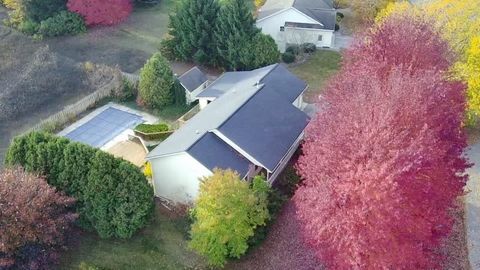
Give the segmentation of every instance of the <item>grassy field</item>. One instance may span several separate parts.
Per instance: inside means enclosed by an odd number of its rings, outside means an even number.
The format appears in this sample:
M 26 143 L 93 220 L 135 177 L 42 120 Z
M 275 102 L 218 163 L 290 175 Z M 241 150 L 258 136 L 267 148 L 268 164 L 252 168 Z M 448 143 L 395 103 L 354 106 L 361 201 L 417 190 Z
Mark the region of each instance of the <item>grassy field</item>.
M 323 50 L 319 50 L 306 62 L 300 65 L 290 68 L 291 71 L 309 84 L 309 88 L 305 95 L 305 101 L 310 102 L 315 102 L 316 98 L 322 91 L 323 86 L 328 79 L 339 70 L 341 61 L 341 57 L 340 53 L 333 51 Z
M 186 221 L 184 218 L 172 217 L 167 216 L 166 210 L 162 210 L 161 206 L 156 206 L 154 219 L 152 223 L 132 238 L 127 240 L 107 240 L 101 239 L 93 234 L 84 234 L 80 235 L 78 242 L 67 251 L 61 255 L 61 261 L 59 269 L 78 269 L 81 263 L 85 263 L 89 265 L 94 266 L 107 270 L 140 269 L 144 270 L 153 269 L 177 270 L 178 269 L 205 269 L 204 262 L 196 255 L 187 249 L 186 230 Z

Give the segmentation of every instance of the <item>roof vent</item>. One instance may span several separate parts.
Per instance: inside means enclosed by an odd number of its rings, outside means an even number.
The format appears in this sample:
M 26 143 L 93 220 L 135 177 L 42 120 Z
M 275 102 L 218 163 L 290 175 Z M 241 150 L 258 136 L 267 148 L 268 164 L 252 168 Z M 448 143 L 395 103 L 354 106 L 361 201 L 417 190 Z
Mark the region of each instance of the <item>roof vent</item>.
M 195 131 L 196 134 L 200 134 L 200 132 L 198 129 L 196 130 Z

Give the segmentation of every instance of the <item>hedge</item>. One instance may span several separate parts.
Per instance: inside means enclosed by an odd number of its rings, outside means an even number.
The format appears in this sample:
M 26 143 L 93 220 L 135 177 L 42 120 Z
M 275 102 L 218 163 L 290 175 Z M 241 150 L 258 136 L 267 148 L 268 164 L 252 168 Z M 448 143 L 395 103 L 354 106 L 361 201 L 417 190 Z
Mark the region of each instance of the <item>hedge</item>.
M 169 126 L 166 124 L 163 123 L 159 124 L 141 124 L 135 127 L 135 130 L 145 133 L 151 133 L 164 132 L 169 130 Z
M 41 132 L 33 132 L 14 139 L 7 152 L 5 163 L 8 166 L 22 165 L 28 172 L 38 172 L 45 175 L 49 184 L 77 199 L 76 207 L 79 217 L 78 225 L 87 230 L 94 230 L 103 238 L 129 238 L 147 223 L 153 212 L 153 190 L 141 170 L 130 163 L 99 150 L 86 145 L 69 141 L 68 139 Z

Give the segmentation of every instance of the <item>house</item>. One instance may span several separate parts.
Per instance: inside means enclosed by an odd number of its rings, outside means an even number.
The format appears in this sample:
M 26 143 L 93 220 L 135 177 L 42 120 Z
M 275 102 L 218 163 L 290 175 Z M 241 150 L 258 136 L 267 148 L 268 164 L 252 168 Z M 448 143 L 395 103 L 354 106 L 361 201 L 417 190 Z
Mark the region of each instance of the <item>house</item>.
M 197 95 L 205 89 L 209 82 L 207 75 L 202 72 L 198 67 L 195 66 L 189 70 L 179 77 L 178 78 L 180 83 L 185 90 L 186 99 L 187 105 L 195 101 Z
M 336 12 L 333 6 L 333 0 L 267 0 L 265 4 L 259 11 L 256 26 L 261 29 L 263 33 L 271 35 L 276 42 L 281 52 L 284 52 L 289 45 L 293 44 L 300 45 L 304 43 L 312 43 L 319 47 L 334 47 L 334 35 L 336 20 Z
M 201 104 L 205 103 L 200 112 L 147 155 L 147 160 L 151 162 L 154 188 L 156 196 L 176 202 L 188 202 L 196 198 L 198 191 L 200 178 L 211 175 L 215 168 L 232 169 L 238 172 L 242 178 L 247 179 L 262 172 L 271 184 L 284 168 L 304 137 L 304 130 L 309 120 L 308 116 L 301 110 L 303 93 L 307 88 L 306 83 L 292 74 L 282 65 L 277 64 L 251 71 L 225 73 L 197 96 Z

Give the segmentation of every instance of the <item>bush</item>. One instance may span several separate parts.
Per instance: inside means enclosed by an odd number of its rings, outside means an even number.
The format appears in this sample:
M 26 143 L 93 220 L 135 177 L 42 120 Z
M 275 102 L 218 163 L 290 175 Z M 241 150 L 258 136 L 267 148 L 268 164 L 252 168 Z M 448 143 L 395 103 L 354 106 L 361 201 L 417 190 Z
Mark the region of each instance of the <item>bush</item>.
M 316 45 L 312 43 L 305 43 L 301 45 L 301 50 L 305 53 L 312 53 L 316 51 L 317 49 Z
M 155 53 L 147 62 L 141 70 L 139 88 L 139 96 L 145 105 L 153 109 L 161 109 L 166 106 L 171 105 L 175 102 L 175 96 L 176 78 L 175 78 L 168 62 L 160 53 Z
M 33 35 L 38 32 L 40 25 L 40 24 L 30 20 L 25 20 L 18 25 L 18 30 L 22 32 L 23 33 L 30 35 Z
M 279 177 L 275 183 L 275 185 L 278 189 L 282 191 L 282 193 L 289 197 L 293 196 L 300 183 L 301 179 L 297 174 L 295 168 L 291 166 L 287 166 Z
M 340 27 L 338 23 L 336 23 L 335 26 L 335 31 L 337 31 L 341 28 Z
M 85 32 L 87 30 L 83 20 L 79 15 L 71 12 L 66 11 L 62 11 L 59 13 L 41 22 L 38 30 L 38 34 L 45 37 L 51 37 L 64 35 L 68 34 L 73 35 Z
M 219 170 L 215 170 L 213 175 L 203 179 L 200 183 L 200 190 L 195 207 L 191 210 L 195 221 L 192 225 L 190 247 L 202 255 L 206 256 L 210 264 L 216 266 L 223 266 L 226 262 L 227 258 L 238 258 L 246 252 L 248 248 L 248 239 L 254 235 L 255 228 L 264 225 L 269 216 L 267 205 L 267 195 L 268 185 L 262 178 L 256 178 L 251 187 L 248 182 L 241 180 L 238 174 L 230 170 L 225 171 Z
M 22 165 L 28 172 L 39 172 L 46 175 L 48 183 L 65 192 L 69 195 L 77 199 L 76 209 L 79 214 L 79 225 L 88 230 L 94 229 L 103 238 L 115 237 L 126 238 L 131 236 L 146 224 L 153 211 L 153 191 L 141 170 L 125 160 L 116 158 L 99 150 L 83 144 L 71 142 L 67 139 L 40 132 L 34 132 L 15 138 L 8 150 L 5 162 L 7 166 Z
M 57 248 L 64 244 L 64 237 L 77 217 L 78 216 L 70 212 L 70 207 L 74 204 L 75 200 L 57 192 L 53 187 L 49 186 L 44 179 L 32 174 L 26 173 L 22 168 L 11 168 L 0 172 L 0 269 L 48 269 L 50 258 L 49 254 Z
M 296 58 L 295 55 L 290 52 L 284 52 L 286 53 L 282 54 L 282 61 L 288 64 L 294 62 Z
M 337 12 L 337 17 L 341 18 L 342 20 L 344 18 L 344 14 L 341 12 Z
M 153 133 L 164 132 L 169 130 L 169 126 L 166 124 L 163 123 L 159 124 L 141 124 L 135 127 L 135 130 L 145 133 Z
M 288 52 L 293 54 L 294 55 L 298 55 L 301 51 L 301 49 L 299 45 L 291 45 L 287 47 L 285 52 Z
M 135 100 L 135 98 L 137 95 L 137 85 L 124 78 L 123 78 L 121 87 L 118 91 L 114 91 L 114 95 L 116 99 L 122 102 Z

